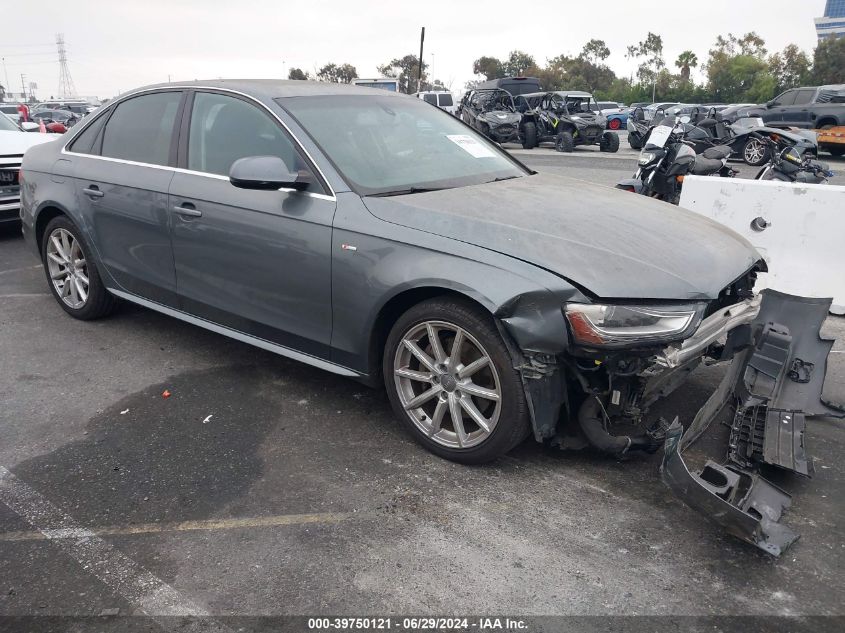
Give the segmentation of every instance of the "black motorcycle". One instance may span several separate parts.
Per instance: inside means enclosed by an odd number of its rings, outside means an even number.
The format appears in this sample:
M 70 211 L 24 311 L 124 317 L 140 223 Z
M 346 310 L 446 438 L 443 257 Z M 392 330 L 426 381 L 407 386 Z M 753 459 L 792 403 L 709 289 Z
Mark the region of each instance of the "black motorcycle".
M 638 169 L 633 178 L 620 181 L 615 188 L 678 204 L 685 175 L 733 177 L 737 173 L 726 165 L 732 152 L 731 148 L 726 146 L 710 147 L 701 154 L 696 154 L 693 143 L 685 138 L 685 125 L 679 120 L 668 117 L 651 130 L 638 159 Z
M 778 144 L 767 136 L 754 133 L 753 136 L 769 147 L 770 160 L 758 173 L 755 177 L 756 180 L 764 180 L 788 182 L 796 182 L 804 184 L 826 184 L 834 174 L 826 163 L 820 162 L 803 155 L 793 147 L 779 148 Z

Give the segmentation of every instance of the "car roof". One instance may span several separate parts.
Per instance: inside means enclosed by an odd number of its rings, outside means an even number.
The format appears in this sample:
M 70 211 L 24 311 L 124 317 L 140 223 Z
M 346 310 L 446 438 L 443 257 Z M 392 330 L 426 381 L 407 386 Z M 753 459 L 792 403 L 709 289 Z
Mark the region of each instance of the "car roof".
M 215 79 L 211 80 L 200 80 L 154 84 L 139 88 L 120 96 L 156 89 L 175 88 L 205 88 L 229 90 L 243 93 L 267 101 L 279 98 L 305 96 L 358 95 L 407 97 L 411 96 L 385 90 L 380 90 L 364 85 L 343 84 L 331 82 L 325 82 L 294 80 L 266 79 Z

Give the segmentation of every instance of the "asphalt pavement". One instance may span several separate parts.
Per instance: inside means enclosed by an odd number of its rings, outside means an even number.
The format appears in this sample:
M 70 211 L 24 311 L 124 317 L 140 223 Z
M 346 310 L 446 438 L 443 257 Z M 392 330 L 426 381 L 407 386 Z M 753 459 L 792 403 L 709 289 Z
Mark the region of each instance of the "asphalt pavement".
M 43 269 L 15 230 L 0 233 L 0 543 L 0 616 L 106 616 L 138 613 L 236 615 L 440 614 L 599 615 L 844 615 L 845 570 L 845 466 L 842 422 L 813 419 L 807 433 L 808 450 L 817 460 L 813 480 L 773 476 L 795 498 L 783 521 L 802 534 L 800 542 L 776 560 L 711 526 L 673 497 L 658 479 L 659 454 L 619 461 L 591 452 L 560 452 L 528 441 L 503 460 L 485 467 L 458 466 L 423 451 L 400 428 L 383 393 L 125 303 L 109 319 L 82 323 L 67 316 L 48 293 Z M 545 149 L 518 153 L 530 167 L 613 184 L 619 174 L 628 175 L 636 155 L 596 156 L 587 148 L 567 157 Z M 653 413 L 689 422 L 724 373 L 724 367 L 702 369 Z M 845 402 L 845 319 L 830 317 L 824 332 L 839 337 L 829 363 L 827 395 Z

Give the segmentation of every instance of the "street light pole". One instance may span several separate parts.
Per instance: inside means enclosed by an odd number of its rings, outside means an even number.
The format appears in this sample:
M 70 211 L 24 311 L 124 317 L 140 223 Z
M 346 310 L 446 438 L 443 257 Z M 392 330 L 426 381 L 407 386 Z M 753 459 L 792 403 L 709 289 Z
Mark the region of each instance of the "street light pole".
M 420 45 L 420 49 L 418 69 L 418 73 L 417 92 L 421 91 L 421 87 L 423 66 L 423 51 L 424 45 L 425 27 L 423 26 L 421 30 Z

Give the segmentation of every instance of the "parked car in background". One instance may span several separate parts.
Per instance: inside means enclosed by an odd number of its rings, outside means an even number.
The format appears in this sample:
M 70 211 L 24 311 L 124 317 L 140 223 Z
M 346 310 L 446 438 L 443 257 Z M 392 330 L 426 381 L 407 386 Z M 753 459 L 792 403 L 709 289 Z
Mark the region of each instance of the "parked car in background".
M 611 130 L 619 130 L 626 126 L 629 114 L 629 109 L 621 104 L 614 102 L 597 102 L 598 110 L 607 120 L 606 127 Z
M 643 108 L 644 121 L 651 121 L 655 117 L 656 113 L 660 112 L 665 115 L 666 109 L 679 105 L 677 102 L 664 102 L 662 103 L 654 103 Z
M 769 127 L 793 127 L 809 129 L 828 129 L 839 126 L 845 126 L 845 84 L 795 88 L 784 92 L 765 104 L 750 109 L 750 116 L 760 116 Z
M 71 111 L 79 115 L 83 116 L 95 110 L 98 106 L 87 101 L 83 100 L 52 100 L 39 103 L 33 107 L 33 111 L 40 110 L 49 110 L 62 109 Z
M 66 129 L 74 126 L 77 122 L 81 120 L 82 116 L 68 110 L 54 109 L 42 109 L 32 112 L 31 117 L 34 121 L 39 122 L 43 121 L 46 124 L 56 123 L 62 125 Z
M 22 159 L 25 152 L 31 147 L 54 140 L 56 136 L 44 134 L 29 134 L 24 131 L 21 126 L 11 120 L 6 116 L 0 114 L 0 226 L 19 222 L 20 198 L 19 176 Z M 35 124 L 30 122 L 22 124 L 30 126 Z
M 752 290 L 766 262 L 745 239 L 708 218 L 602 185 L 527 169 L 496 144 L 441 111 L 406 95 L 328 83 L 223 80 L 152 86 L 121 96 L 56 142 L 30 148 L 23 158 L 22 218 L 24 238 L 43 263 L 46 286 L 64 312 L 83 321 L 107 315 L 120 298 L 289 358 L 385 389 L 395 415 L 417 442 L 441 457 L 467 464 L 494 460 L 530 437 L 549 443 L 575 437 L 611 456 L 665 448 L 663 479 L 674 492 L 740 537 L 776 555 L 798 537 L 772 515 L 745 504 L 750 497 L 784 507 L 790 500 L 758 475 L 761 462 L 807 473 L 802 431 L 785 437 L 782 412 L 797 416 L 818 414 L 830 341 L 819 339 L 819 327 L 831 302 Z M 718 410 L 737 433 L 732 447 L 739 457 L 727 468 L 708 461 L 706 474 L 692 474 L 679 451 L 682 427 L 649 415 L 650 407 L 681 384 L 699 363 L 732 360 L 735 365 L 696 421 L 700 430 Z M 789 451 L 764 453 L 756 447 L 788 439 Z M 377 457 L 381 445 L 359 445 Z M 776 416 L 757 415 L 769 403 Z
M 452 93 L 448 91 L 422 91 L 414 94 L 419 98 L 431 104 L 436 106 L 453 115 L 456 115 L 457 107 Z

